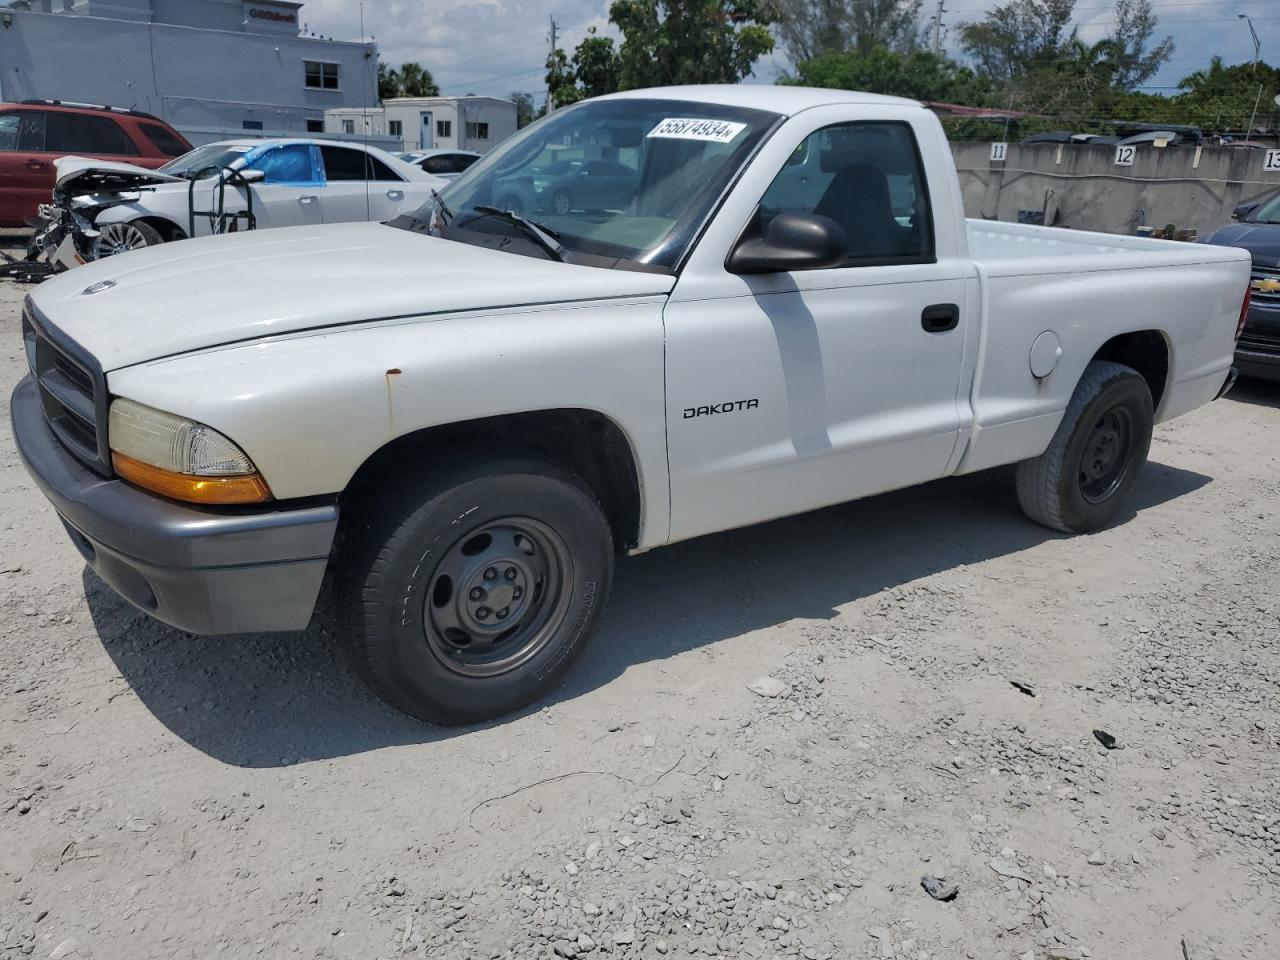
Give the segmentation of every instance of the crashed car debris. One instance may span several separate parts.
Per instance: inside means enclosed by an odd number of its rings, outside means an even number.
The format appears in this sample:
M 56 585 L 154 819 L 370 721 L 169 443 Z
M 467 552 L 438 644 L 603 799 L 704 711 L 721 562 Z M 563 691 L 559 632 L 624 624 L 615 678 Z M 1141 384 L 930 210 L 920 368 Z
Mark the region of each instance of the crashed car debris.
M 378 149 L 361 144 L 292 140 L 227 141 L 201 146 L 155 171 L 125 163 L 66 156 L 55 161 L 56 179 L 51 202 L 38 207 L 38 227 L 28 247 L 27 260 L 44 263 L 54 272 L 131 250 L 185 238 L 265 228 L 367 220 L 384 221 L 419 207 L 445 181 Z

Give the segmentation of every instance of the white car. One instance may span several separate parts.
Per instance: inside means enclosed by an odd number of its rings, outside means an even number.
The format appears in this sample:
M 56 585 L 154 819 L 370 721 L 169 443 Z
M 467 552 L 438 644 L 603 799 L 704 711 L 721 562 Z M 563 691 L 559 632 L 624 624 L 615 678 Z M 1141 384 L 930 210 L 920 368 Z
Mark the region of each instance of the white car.
M 351 660 L 380 695 L 414 716 L 451 723 L 481 720 L 528 704 L 559 682 L 602 618 L 616 556 L 917 484 L 1016 462 L 1016 496 L 1031 519 L 1063 533 L 1091 532 L 1123 518 L 1130 492 L 1159 478 L 1144 472 L 1153 427 L 1215 399 L 1228 387 L 1250 285 L 1250 253 L 1232 248 L 966 219 L 951 151 L 937 116 L 915 102 L 848 91 L 740 85 L 630 91 L 569 106 L 509 138 L 415 214 L 397 221 L 204 239 L 94 264 L 35 288 L 23 313 L 31 373 L 12 394 L 13 434 L 22 457 L 89 564 L 123 597 L 155 617 L 197 634 L 303 629 L 327 581 Z M 502 187 L 568 152 L 627 164 L 638 177 L 581 209 L 549 210 L 538 223 L 500 205 Z M 625 643 L 653 625 L 614 623 L 614 640 Z M 873 569 L 888 544 L 867 542 L 864 562 Z
M 62 268 L 164 242 L 217 233 L 327 223 L 389 220 L 418 207 L 447 182 L 382 150 L 356 143 L 306 139 L 227 140 L 201 146 L 154 171 L 124 163 L 69 157 L 57 159 L 53 202 L 39 209 L 44 223 L 32 245 Z
M 430 174 L 448 179 L 454 179 L 481 158 L 481 154 L 472 151 L 449 149 L 429 149 L 400 154 L 400 158 Z

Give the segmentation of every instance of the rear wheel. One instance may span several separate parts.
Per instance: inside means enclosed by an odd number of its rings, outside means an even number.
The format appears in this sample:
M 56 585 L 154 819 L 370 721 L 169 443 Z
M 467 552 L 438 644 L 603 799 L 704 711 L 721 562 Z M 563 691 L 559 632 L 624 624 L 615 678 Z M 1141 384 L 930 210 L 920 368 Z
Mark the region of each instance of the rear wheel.
M 524 204 L 520 197 L 515 194 L 506 194 L 499 198 L 497 205 L 501 209 L 509 211 L 521 215 L 525 213 Z
M 1113 520 L 1135 483 L 1149 452 L 1153 420 L 1152 398 L 1146 381 L 1134 369 L 1109 361 L 1094 361 L 1085 370 L 1049 448 L 1040 456 L 1017 465 L 1017 491 L 1020 504 L 1030 518 L 1050 528 L 1069 533 L 1084 533 L 1101 529 Z
M 384 491 L 348 535 L 351 547 L 340 567 L 338 605 L 354 664 L 373 690 L 395 707 L 419 719 L 446 724 L 476 722 L 516 710 L 553 689 L 599 623 L 613 571 L 610 531 L 597 502 L 578 479 L 544 462 L 524 459 L 466 465 L 439 479 L 406 483 L 388 497 Z
M 142 221 L 125 222 L 104 225 L 92 244 L 92 252 L 95 260 L 164 242 L 163 237 L 155 228 Z
M 556 192 L 552 198 L 552 209 L 555 214 L 562 216 L 566 215 L 572 211 L 572 200 L 570 195 L 567 191 L 561 190 Z

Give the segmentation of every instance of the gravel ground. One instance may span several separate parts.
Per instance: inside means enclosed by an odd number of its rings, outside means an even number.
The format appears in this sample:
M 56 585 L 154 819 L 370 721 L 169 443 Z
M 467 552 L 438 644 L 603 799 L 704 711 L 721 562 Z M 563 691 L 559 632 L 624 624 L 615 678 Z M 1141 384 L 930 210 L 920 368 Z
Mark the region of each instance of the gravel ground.
M 623 563 L 607 624 L 564 688 L 538 710 L 465 731 L 423 727 L 385 708 L 350 678 L 331 639 L 318 629 L 296 637 L 189 638 L 135 613 L 89 574 L 14 454 L 6 415 L 0 432 L 0 958 L 392 957 L 407 953 L 436 958 L 657 957 L 785 958 L 1274 960 L 1280 953 L 1280 652 L 1274 643 L 1280 616 L 1280 385 L 1244 384 L 1230 397 L 1158 430 L 1133 511 L 1119 527 L 1091 537 L 1061 538 L 1021 518 L 1007 470 L 940 483 L 655 552 Z M 23 289 L 0 283 L 0 380 L 5 396 L 24 371 L 17 316 Z

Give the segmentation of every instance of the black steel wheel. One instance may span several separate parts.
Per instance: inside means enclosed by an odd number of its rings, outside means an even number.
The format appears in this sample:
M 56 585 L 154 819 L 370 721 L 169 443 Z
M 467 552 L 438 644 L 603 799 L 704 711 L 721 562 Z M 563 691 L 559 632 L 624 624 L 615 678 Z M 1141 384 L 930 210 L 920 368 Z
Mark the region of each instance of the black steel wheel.
M 552 464 L 533 459 L 487 460 L 467 460 L 431 479 L 377 486 L 344 507 L 345 540 L 336 575 L 336 611 L 354 665 L 373 690 L 398 709 L 427 721 L 448 724 L 477 722 L 519 709 L 555 688 L 598 624 L 612 579 L 612 535 L 597 501 L 581 481 Z
M 1143 377 L 1130 367 L 1107 361 L 1090 362 L 1076 387 L 1053 440 L 1041 456 L 1019 463 L 1017 470 L 1017 494 L 1024 513 L 1037 522 L 1062 532 L 1081 533 L 1102 529 L 1114 519 L 1137 480 L 1150 448 L 1153 419 L 1151 391 Z

